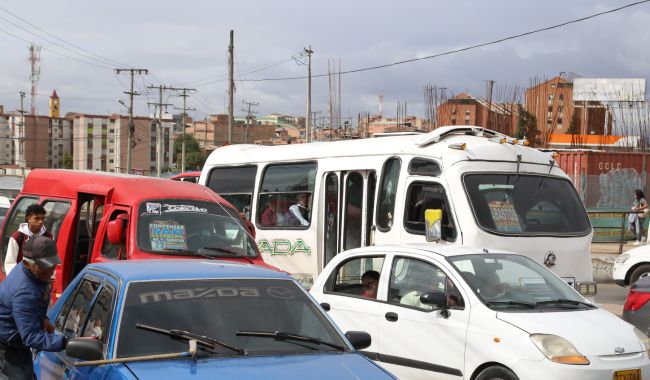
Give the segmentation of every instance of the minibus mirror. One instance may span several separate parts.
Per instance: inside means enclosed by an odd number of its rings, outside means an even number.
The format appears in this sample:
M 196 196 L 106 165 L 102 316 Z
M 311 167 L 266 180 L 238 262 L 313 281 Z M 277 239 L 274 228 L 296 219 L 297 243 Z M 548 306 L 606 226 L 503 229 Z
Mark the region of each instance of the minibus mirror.
M 108 222 L 107 231 L 107 236 L 110 243 L 114 245 L 121 245 L 125 227 L 125 221 L 122 219 L 116 219 Z
M 248 219 L 244 219 L 244 223 L 246 228 L 250 234 L 253 239 L 257 238 L 256 237 L 256 231 L 254 226 L 252 222 L 251 223 Z
M 446 306 L 446 297 L 444 291 L 435 290 L 430 292 L 422 294 L 420 297 L 420 303 L 427 305 L 431 305 L 438 309 L 442 308 Z
M 426 209 L 425 212 L 425 234 L 427 242 L 438 242 L 441 238 L 441 229 L 442 209 Z

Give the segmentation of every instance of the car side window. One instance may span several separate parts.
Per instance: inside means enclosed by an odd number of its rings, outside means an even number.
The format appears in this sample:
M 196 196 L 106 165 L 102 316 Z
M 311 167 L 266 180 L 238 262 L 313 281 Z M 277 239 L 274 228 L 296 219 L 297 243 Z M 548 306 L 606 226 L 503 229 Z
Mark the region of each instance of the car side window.
M 384 256 L 365 256 L 351 259 L 339 265 L 334 275 L 327 285 L 325 291 L 329 293 L 335 293 L 347 296 L 356 296 L 371 299 L 376 299 L 381 272 L 384 261 Z
M 99 287 L 99 283 L 88 279 L 83 279 L 75 294 L 70 296 L 73 300 L 69 308 L 66 309 L 67 301 L 61 314 L 57 319 L 55 326 L 56 329 L 60 331 L 69 338 L 74 338 L 81 335 L 81 329 L 88 313 L 90 307 L 90 303 L 96 291 Z
M 447 307 L 456 309 L 464 307 L 464 300 L 456 285 L 447 276 L 444 272 L 437 267 L 429 263 L 417 259 L 402 257 L 396 257 L 392 265 L 389 288 L 388 298 L 388 302 L 402 306 L 406 306 L 428 311 L 433 309 L 432 305 L 423 304 L 420 300 L 421 295 L 432 292 L 441 292 L 445 294 Z
M 83 337 L 90 337 L 99 339 L 104 345 L 107 341 L 107 340 L 114 295 L 114 291 L 109 287 L 103 286 L 93 305 L 83 331 Z

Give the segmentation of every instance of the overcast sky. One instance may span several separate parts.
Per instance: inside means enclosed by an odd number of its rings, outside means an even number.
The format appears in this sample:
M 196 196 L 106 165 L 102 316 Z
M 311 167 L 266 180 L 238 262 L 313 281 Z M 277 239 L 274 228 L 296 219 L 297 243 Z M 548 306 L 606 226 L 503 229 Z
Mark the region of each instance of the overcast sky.
M 313 48 L 313 74 L 327 74 L 329 60 L 340 60 L 343 71 L 435 54 L 513 35 L 616 8 L 634 1 L 546 0 L 447 0 L 341 0 L 171 1 L 7 0 L 0 2 L 0 101 L 7 113 L 19 107 L 19 91 L 27 92 L 26 108 L 30 101 L 28 43 L 5 32 L 42 46 L 38 104 L 39 114 L 47 114 L 49 96 L 55 88 L 61 99 L 61 111 L 104 114 L 127 112 L 115 99 L 128 100 L 124 93 L 129 80 L 126 74 L 116 75 L 111 67 L 149 68 L 151 74 L 137 79 L 138 88 L 161 84 L 194 87 L 199 91 L 188 99 L 195 117 L 225 112 L 227 105 L 227 50 L 230 29 L 235 33 L 235 78 L 250 79 L 304 76 L 308 69 L 290 58 L 307 46 Z M 569 26 L 457 54 L 376 70 L 344 75 L 341 82 L 342 114 L 356 119 L 357 112 L 378 112 L 378 94 L 384 94 L 384 114 L 394 116 L 397 102 L 408 102 L 408 114 L 424 117 L 423 87 L 428 84 L 445 87 L 454 93 L 467 92 L 483 97 L 486 80 L 495 80 L 497 85 L 527 87 L 532 80 L 552 77 L 561 72 L 573 72 L 583 77 L 650 78 L 650 2 L 634 7 Z M 306 107 L 306 79 L 288 81 L 236 82 L 235 114 L 242 114 L 242 100 L 258 102 L 257 110 L 261 115 L 275 112 L 304 115 Z M 328 112 L 328 79 L 313 78 L 313 111 Z M 135 114 L 146 115 L 152 110 L 146 103 L 157 101 L 157 93 L 137 97 Z M 164 102 L 182 105 L 179 98 L 169 97 Z M 84 49 L 80 56 L 67 42 Z M 23 22 L 8 11 L 52 35 Z

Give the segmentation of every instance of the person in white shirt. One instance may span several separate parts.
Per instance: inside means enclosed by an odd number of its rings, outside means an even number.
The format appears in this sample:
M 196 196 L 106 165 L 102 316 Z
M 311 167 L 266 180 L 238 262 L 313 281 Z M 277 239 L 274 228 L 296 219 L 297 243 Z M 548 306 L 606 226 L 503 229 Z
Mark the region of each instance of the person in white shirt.
M 309 198 L 309 194 L 305 193 L 301 193 L 297 195 L 297 203 L 289 207 L 289 211 L 292 216 L 298 221 L 298 225 L 305 226 L 309 226 L 310 222 Z

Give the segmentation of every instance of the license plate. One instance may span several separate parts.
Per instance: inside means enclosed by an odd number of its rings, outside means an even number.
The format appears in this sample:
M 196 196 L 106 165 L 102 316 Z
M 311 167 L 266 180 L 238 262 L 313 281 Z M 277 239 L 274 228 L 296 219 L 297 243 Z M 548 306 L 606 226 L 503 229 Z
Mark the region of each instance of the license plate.
M 614 371 L 613 380 L 641 380 L 641 373 L 640 369 L 631 369 L 629 370 L 624 370 Z

